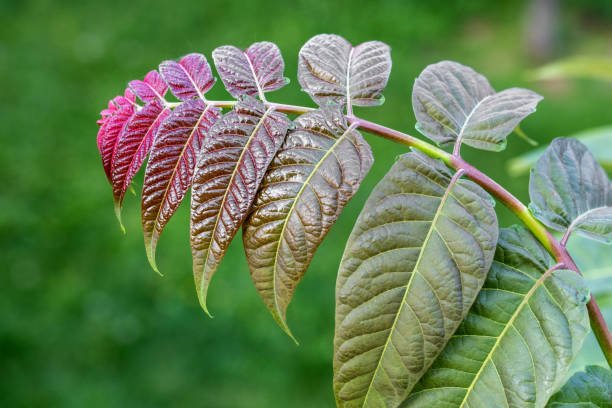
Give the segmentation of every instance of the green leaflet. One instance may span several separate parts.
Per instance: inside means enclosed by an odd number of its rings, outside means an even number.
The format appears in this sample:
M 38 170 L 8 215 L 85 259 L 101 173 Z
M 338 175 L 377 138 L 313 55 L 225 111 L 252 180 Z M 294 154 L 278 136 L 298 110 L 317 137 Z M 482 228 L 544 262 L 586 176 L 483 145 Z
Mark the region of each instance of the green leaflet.
M 579 56 L 568 58 L 545 65 L 532 71 L 530 75 L 531 79 L 542 80 L 576 78 L 585 78 L 597 80 L 603 80 L 612 81 L 612 59 L 608 57 L 596 56 Z
M 512 88 L 496 93 L 486 78 L 469 67 L 450 61 L 444 61 L 427 66 L 414 83 L 412 98 L 413 109 L 418 122 L 417 129 L 426 136 L 439 144 L 464 143 L 479 149 L 496 151 L 503 150 L 506 145 L 506 138 L 526 116 L 534 112 L 537 104 L 543 97 L 532 91 L 519 88 Z
M 586 372 L 575 373 L 568 381 L 551 399 L 546 408 L 612 408 L 612 371 L 598 366 L 586 366 Z
M 571 136 L 570 137 L 578 140 L 585 145 L 602 167 L 608 171 L 612 171 L 612 143 L 609 142 L 612 140 L 612 126 L 606 126 L 586 130 Z M 508 163 L 508 171 L 512 176 L 516 176 L 524 174 L 528 172 L 530 168 L 534 166 L 537 160 L 544 152 L 546 148 L 540 148 L 528 152 L 512 159 Z
M 243 227 L 243 242 L 252 278 L 259 294 L 277 322 L 292 337 L 286 322 L 286 310 L 297 286 L 304 275 L 317 248 L 337 219 L 345 205 L 353 196 L 373 163 L 371 148 L 357 130 L 347 124 L 346 119 L 338 106 L 326 106 L 300 116 L 294 122 L 294 128 L 289 131 L 283 144 L 270 165 L 260 187 L 250 215 Z
M 499 242 L 494 261 L 485 283 L 469 313 L 440 356 L 416 386 L 401 408 L 436 407 L 443 408 L 544 407 L 553 391 L 563 380 L 588 331 L 589 323 L 585 304 L 590 297 L 582 280 L 574 271 L 554 270 L 552 258 L 526 229 L 515 227 L 501 230 Z
M 566 241 L 572 231 L 577 230 L 589 238 L 612 244 L 612 183 L 605 172 L 584 145 L 575 139 L 557 138 L 551 144 L 537 162 L 531 175 L 529 185 L 530 203 L 529 207 L 535 217 L 550 228 L 567 232 L 561 242 Z
M 497 220 L 490 196 L 472 181 L 460 179 L 460 173 L 453 174 L 444 164 L 419 152 L 402 155 L 372 192 L 357 221 L 345 249 L 336 285 L 336 327 L 334 347 L 334 389 L 339 407 L 397 407 L 434 360 L 465 316 L 483 283 L 492 261 L 498 234 Z

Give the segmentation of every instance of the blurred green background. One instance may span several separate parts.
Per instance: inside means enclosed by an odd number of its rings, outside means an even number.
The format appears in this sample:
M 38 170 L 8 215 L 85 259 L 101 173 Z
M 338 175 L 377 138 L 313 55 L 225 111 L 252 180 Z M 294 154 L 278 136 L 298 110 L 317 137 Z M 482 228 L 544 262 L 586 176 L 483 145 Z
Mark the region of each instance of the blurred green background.
M 128 235 L 122 235 L 113 213 L 111 191 L 102 170 L 95 140 L 99 110 L 132 79 L 140 78 L 161 61 L 197 51 L 209 55 L 215 47 L 229 43 L 244 48 L 255 41 L 275 41 L 283 51 L 290 85 L 269 96 L 279 102 L 312 105 L 295 78 L 297 54 L 301 45 L 316 33 L 339 33 L 355 44 L 376 38 L 392 46 L 393 68 L 383 107 L 357 110 L 362 117 L 415 134 L 410 98 L 413 80 L 426 65 L 444 59 L 458 60 L 487 75 L 495 88 L 526 86 L 546 96 L 537 113 L 525 120 L 522 129 L 541 143 L 588 128 L 612 123 L 612 84 L 590 80 L 530 82 L 525 73 L 544 62 L 571 55 L 612 56 L 612 4 L 609 0 L 571 1 L 320 1 L 297 0 L 280 3 L 248 1 L 34 1 L 0 0 L 0 175 L 3 187 L 0 197 L 0 391 L 1 407 L 333 407 L 331 380 L 335 274 L 352 224 L 369 192 L 405 148 L 368 135 L 377 159 L 371 172 L 319 250 L 288 312 L 289 323 L 302 345 L 298 347 L 278 329 L 253 288 L 240 243 L 237 238 L 212 283 L 208 304 L 215 316 L 211 321 L 199 308 L 192 280 L 186 207 L 182 207 L 163 233 L 158 251 L 158 263 L 165 277 L 160 279 L 148 266 L 143 247 L 137 196 L 127 197 L 124 214 Z M 464 149 L 466 157 L 527 201 L 527 176 L 509 177 L 504 163 L 532 147 L 511 135 L 508 149 L 500 154 Z M 604 361 L 592 338 L 575 366 Z M 506 209 L 499 209 L 502 226 L 517 222 Z M 604 294 L 603 304 L 608 321 L 612 322 L 612 299 Z M 211 90 L 212 98 L 227 99 L 220 82 Z

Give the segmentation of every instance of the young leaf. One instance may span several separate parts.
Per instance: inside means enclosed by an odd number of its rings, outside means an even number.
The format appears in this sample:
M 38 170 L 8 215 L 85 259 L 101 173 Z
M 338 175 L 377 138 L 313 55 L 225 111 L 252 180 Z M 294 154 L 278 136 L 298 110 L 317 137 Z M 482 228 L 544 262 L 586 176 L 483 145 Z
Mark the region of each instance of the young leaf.
M 588 290 L 579 275 L 572 271 L 558 269 L 551 257 L 529 232 L 522 228 L 502 229 L 494 261 L 482 289 L 464 321 L 433 365 L 414 388 L 401 408 L 458 407 L 487 408 L 494 407 L 536 408 L 545 406 L 553 391 L 563 380 L 589 329 L 589 322 L 585 303 L 589 300 Z
M 372 150 L 359 132 L 348 126 L 345 118 L 338 106 L 326 106 L 298 117 L 294 122 L 295 128 L 288 133 L 285 141 L 269 168 L 259 190 L 252 212 L 244 225 L 243 240 L 251 275 L 259 294 L 279 325 L 291 336 L 286 320 L 286 310 L 297 285 L 304 275 L 316 250 L 338 217 L 345 205 L 354 194 L 373 163 Z
M 183 101 L 187 101 L 196 97 L 204 100 L 204 94 L 213 86 L 215 81 L 212 75 L 211 69 L 205 57 L 200 54 L 193 53 L 183 57 L 178 63 L 171 60 L 160 63 L 159 70 L 161 75 L 170 88 L 172 93 L 179 99 Z
M 118 139 L 114 160 L 114 165 L 111 176 L 116 215 L 121 225 L 121 207 L 123 198 L 133 178 L 144 162 L 150 150 L 159 127 L 163 120 L 170 114 L 170 110 L 162 105 L 159 99 L 154 99 L 135 113 L 127 123 Z
M 276 45 L 270 42 L 259 42 L 253 44 L 245 51 L 233 46 L 224 46 L 216 48 L 212 53 L 215 66 L 227 90 L 233 97 L 238 98 L 244 95 L 259 95 L 260 99 L 265 100 L 263 93 L 279 89 L 289 82 L 283 75 L 285 65 L 280 51 Z
M 160 101 L 164 101 L 164 97 L 168 89 L 168 85 L 164 81 L 160 74 L 156 70 L 152 70 L 145 76 L 144 81 L 138 80 L 134 80 L 129 83 L 129 87 L 143 102 L 148 103 L 157 99 Z
M 339 407 L 397 407 L 434 360 L 465 316 L 481 288 L 492 262 L 498 235 L 498 227 L 492 199 L 483 189 L 471 181 L 460 179 L 461 171 L 454 174 L 440 162 L 417 151 L 401 156 L 372 192 L 357 221 L 347 244 L 340 267 L 336 288 L 336 327 L 334 345 L 334 390 Z
M 203 309 L 208 313 L 206 305 L 206 296 L 210 280 L 218 267 L 231 241 L 244 221 L 247 215 L 266 170 L 282 143 L 291 122 L 286 115 L 265 107 L 263 103 L 251 97 L 248 97 L 236 105 L 233 111 L 223 116 L 213 127 L 200 155 L 193 181 L 191 204 L 191 244 L 193 259 L 193 269 L 198 296 Z
M 344 38 L 337 35 L 321 34 L 310 39 L 301 49 L 299 53 L 298 70 L 298 79 L 304 91 L 320 106 L 332 103 L 350 107 L 351 105 L 362 106 L 369 106 L 380 105 L 384 100 L 382 92 L 386 86 L 392 65 L 389 46 L 379 41 L 366 42 L 354 47 Z
M 166 224 L 178 207 L 191 185 L 196 162 L 203 142 L 209 130 L 222 112 L 219 108 L 207 105 L 200 99 L 185 102 L 176 108 L 172 114 L 162 123 L 152 147 L 150 157 L 146 168 L 142 196 L 142 221 L 146 251 L 150 263 L 154 270 L 158 272 L 155 260 L 155 250 L 160 235 Z
M 131 99 L 120 97 L 115 98 L 118 104 L 118 110 L 114 112 L 111 116 L 107 118 L 107 122 L 103 126 L 104 131 L 101 137 L 101 142 L 100 142 L 103 167 L 106 175 L 112 186 L 112 175 L 113 161 L 118 139 L 128 121 L 136 111 Z
M 612 408 L 612 372 L 608 369 L 597 366 L 587 366 L 584 372 L 575 373 L 568 381 L 551 399 L 546 408 Z
M 512 88 L 496 93 L 486 78 L 469 67 L 450 61 L 444 61 L 427 66 L 415 81 L 412 97 L 413 109 L 418 122 L 417 129 L 426 136 L 439 144 L 464 143 L 479 149 L 495 151 L 503 150 L 506 145 L 506 138 L 526 116 L 534 112 L 537 104 L 543 98 L 536 93 L 522 88 Z
M 550 228 L 566 232 L 562 242 L 565 243 L 573 230 L 577 230 L 589 238 L 612 244 L 612 183 L 605 172 L 584 145 L 575 139 L 557 138 L 551 144 L 537 162 L 530 177 L 529 190 L 531 202 L 529 206 L 534 216 Z

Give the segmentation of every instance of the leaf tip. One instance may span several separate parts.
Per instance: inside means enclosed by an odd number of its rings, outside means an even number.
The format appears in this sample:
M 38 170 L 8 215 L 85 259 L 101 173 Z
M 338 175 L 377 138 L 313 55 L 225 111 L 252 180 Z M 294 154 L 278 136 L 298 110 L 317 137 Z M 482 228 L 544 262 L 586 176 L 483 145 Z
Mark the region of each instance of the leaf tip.
M 124 225 L 122 222 L 121 210 L 122 210 L 121 202 L 119 200 L 115 200 L 114 203 L 114 209 L 115 215 L 119 223 L 121 230 L 124 235 L 126 234 L 126 230 Z
M 155 252 L 154 245 L 151 241 L 146 243 L 146 248 L 147 258 L 151 267 L 158 275 L 163 277 L 164 276 L 159 270 L 156 263 L 155 256 Z

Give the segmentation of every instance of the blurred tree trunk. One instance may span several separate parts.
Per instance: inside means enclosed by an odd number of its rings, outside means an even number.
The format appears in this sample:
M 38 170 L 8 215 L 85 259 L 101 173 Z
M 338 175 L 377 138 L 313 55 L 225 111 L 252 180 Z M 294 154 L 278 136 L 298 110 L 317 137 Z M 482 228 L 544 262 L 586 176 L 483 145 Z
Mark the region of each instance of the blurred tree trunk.
M 551 59 L 556 51 L 559 13 L 559 0 L 530 0 L 527 9 L 527 14 L 525 18 L 526 24 L 526 47 L 528 55 L 536 64 Z

